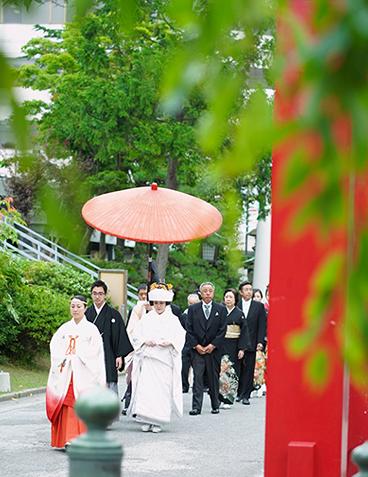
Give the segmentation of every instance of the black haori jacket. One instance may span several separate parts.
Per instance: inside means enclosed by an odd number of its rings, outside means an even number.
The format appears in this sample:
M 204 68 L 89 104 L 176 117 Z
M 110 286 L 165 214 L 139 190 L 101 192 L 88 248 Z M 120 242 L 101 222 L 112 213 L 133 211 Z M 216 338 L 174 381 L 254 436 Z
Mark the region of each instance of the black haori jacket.
M 94 305 L 90 306 L 85 313 L 87 320 L 95 324 L 99 330 L 103 340 L 107 382 L 117 382 L 118 376 L 115 362 L 117 357 L 124 357 L 134 350 L 129 340 L 126 330 L 124 322 L 120 313 L 106 303 L 105 304 L 96 319 L 97 314 Z

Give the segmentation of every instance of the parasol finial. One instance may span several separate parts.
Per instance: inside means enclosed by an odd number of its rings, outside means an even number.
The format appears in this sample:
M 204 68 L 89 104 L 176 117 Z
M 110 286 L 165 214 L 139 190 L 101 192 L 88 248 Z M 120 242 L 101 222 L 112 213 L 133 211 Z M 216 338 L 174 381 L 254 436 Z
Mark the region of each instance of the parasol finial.
M 151 184 L 151 189 L 152 191 L 156 191 L 158 188 L 158 184 L 154 182 Z

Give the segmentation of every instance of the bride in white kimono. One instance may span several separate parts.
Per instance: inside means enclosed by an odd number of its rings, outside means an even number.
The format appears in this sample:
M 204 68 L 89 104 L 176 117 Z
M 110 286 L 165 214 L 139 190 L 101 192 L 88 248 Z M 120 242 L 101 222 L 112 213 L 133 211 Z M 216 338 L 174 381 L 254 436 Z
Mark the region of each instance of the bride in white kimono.
M 137 420 L 144 423 L 141 430 L 145 432 L 150 431 L 156 433 L 161 431 L 161 424 L 170 422 L 173 415 L 181 417 L 183 413 L 183 408 L 181 374 L 181 353 L 185 340 L 185 332 L 178 319 L 172 312 L 170 304 L 173 298 L 173 293 L 163 284 L 153 284 L 149 293 L 149 300 L 153 305 L 153 310 L 143 316 L 136 325 L 132 338 L 132 344 L 135 350 L 133 361 L 132 384 L 132 398 L 128 411 L 128 415 L 136 415 Z

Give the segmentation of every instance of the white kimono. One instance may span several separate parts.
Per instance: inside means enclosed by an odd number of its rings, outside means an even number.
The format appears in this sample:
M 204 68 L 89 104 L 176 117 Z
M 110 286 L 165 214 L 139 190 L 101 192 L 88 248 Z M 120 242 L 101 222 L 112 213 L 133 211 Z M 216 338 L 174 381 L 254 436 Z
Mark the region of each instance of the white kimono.
M 60 326 L 52 338 L 50 344 L 50 348 L 51 366 L 49 374 L 46 392 L 46 409 L 48 418 L 52 423 L 57 417 L 62 407 L 73 373 L 73 388 L 75 400 L 82 394 L 97 386 L 106 387 L 106 377 L 103 344 L 101 336 L 96 326 L 84 317 L 78 324 L 72 319 Z
M 132 339 L 132 344 L 135 350 L 133 360 L 132 383 L 132 397 L 128 414 L 136 414 L 138 420 L 152 424 L 169 423 L 173 414 L 180 417 L 183 413 L 183 407 L 181 373 L 181 353 L 185 340 L 185 332 L 178 319 L 171 311 L 171 307 L 167 306 L 163 313 L 159 315 L 154 309 L 142 316 L 134 328 Z M 166 347 L 158 345 L 164 341 L 171 343 Z M 154 346 L 146 346 L 147 341 L 158 343 Z
M 146 312 L 144 306 L 146 302 L 140 300 L 133 308 L 130 318 L 127 325 L 126 330 L 131 344 L 133 339 L 134 334 L 134 330 L 136 326 L 139 322 L 142 317 Z M 125 370 L 127 374 L 127 382 L 129 383 L 131 377 L 132 365 L 133 361 L 134 351 L 125 357 Z

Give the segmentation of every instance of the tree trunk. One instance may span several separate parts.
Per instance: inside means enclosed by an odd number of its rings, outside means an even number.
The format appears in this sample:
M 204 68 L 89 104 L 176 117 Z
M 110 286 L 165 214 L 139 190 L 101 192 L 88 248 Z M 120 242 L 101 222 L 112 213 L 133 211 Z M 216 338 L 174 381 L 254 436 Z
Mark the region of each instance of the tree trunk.
M 169 244 L 160 244 L 158 248 L 158 252 L 156 262 L 159 276 L 161 280 L 165 280 L 166 271 L 168 263 L 169 248 Z M 166 184 L 168 188 L 172 189 L 177 190 L 178 186 L 177 175 L 177 160 L 169 157 L 168 160 L 168 168 L 167 179 Z
M 100 233 L 100 237 L 99 250 L 99 258 L 102 260 L 106 260 L 106 256 L 107 250 L 106 251 L 105 233 L 104 235 L 101 231 Z
M 168 261 L 169 248 L 169 244 L 160 244 L 158 248 L 157 259 L 156 258 L 157 269 L 158 275 L 160 279 L 160 281 L 164 281 L 165 279 L 166 272 Z
M 168 158 L 168 171 L 166 184 L 168 188 L 172 189 L 177 190 L 178 186 L 177 175 L 177 161 L 176 159 Z

